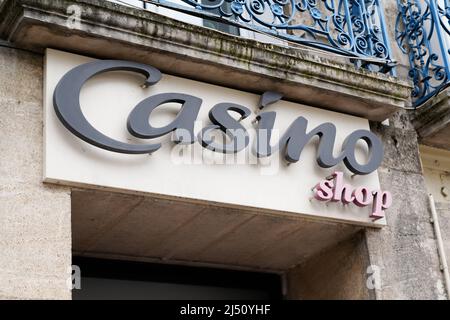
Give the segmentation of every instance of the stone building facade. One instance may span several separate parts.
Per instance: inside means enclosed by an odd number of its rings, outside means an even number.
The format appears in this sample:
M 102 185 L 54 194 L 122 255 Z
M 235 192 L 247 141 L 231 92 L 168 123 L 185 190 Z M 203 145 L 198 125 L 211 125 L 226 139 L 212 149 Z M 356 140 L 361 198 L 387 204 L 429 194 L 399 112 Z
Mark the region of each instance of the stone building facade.
M 178 20 L 172 15 L 103 0 L 0 0 L 0 133 L 0 299 L 71 299 L 72 293 L 67 283 L 72 273 L 72 257 L 88 257 L 274 273 L 281 277 L 283 298 L 292 299 L 447 299 L 445 257 L 450 257 L 450 211 L 448 193 L 450 186 L 450 157 L 448 89 L 444 89 L 419 108 L 413 109 L 411 94 L 413 83 L 408 74 L 411 67 L 409 57 L 396 44 L 398 4 L 395 0 L 383 1 L 386 29 L 396 73 L 392 74 L 360 68 L 341 54 L 303 45 L 286 44 L 285 40 L 252 39 Z M 393 204 L 386 212 L 386 225 L 380 227 L 300 214 L 289 214 L 238 205 L 223 205 L 218 195 L 216 201 L 197 201 L 122 188 L 46 179 L 47 130 L 45 100 L 49 50 L 95 59 L 111 59 L 131 61 L 150 65 L 169 75 L 259 95 L 269 91 L 282 93 L 284 100 L 311 107 L 369 120 L 370 130 L 380 138 L 384 147 L 384 159 L 377 171 L 381 189 L 391 191 Z M 79 19 L 72 20 L 79 9 Z

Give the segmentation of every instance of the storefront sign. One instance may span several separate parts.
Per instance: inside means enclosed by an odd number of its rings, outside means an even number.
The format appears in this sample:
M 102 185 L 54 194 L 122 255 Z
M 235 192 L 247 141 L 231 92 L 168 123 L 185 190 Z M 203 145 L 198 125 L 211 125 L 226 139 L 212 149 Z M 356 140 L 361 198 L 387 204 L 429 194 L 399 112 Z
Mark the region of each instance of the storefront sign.
M 45 77 L 45 160 L 44 181 L 55 183 L 150 194 L 158 197 L 171 198 L 277 214 L 299 215 L 362 225 L 381 226 L 385 224 L 384 217 L 374 221 L 379 211 L 357 206 L 370 200 L 365 198 L 358 202 L 359 194 L 355 194 L 354 205 L 343 206 L 341 201 L 310 201 L 312 188 L 321 180 L 337 171 L 342 173 L 342 178 L 371 191 L 380 189 L 377 171 L 384 155 L 381 140 L 370 131 L 368 120 L 281 100 L 282 96 L 274 91 L 259 95 L 164 74 L 152 66 L 128 61 L 98 60 L 47 49 Z M 386 196 L 371 197 L 371 202 L 383 211 L 388 205 Z M 327 182 L 321 190 L 324 200 L 328 195 Z
M 60 80 L 54 92 L 54 108 L 61 122 L 74 134 L 88 143 L 110 151 L 128 154 L 148 154 L 160 149 L 161 143 L 153 144 L 135 145 L 115 140 L 101 133 L 90 124 L 84 116 L 79 102 L 81 90 L 87 81 L 98 74 L 114 71 L 128 71 L 144 75 L 146 80 L 142 87 L 154 85 L 161 80 L 161 72 L 152 66 L 127 61 L 113 60 L 88 62 L 71 70 Z M 336 126 L 330 122 L 324 123 L 307 132 L 308 120 L 301 116 L 294 120 L 280 140 L 277 149 L 285 149 L 285 160 L 291 163 L 298 162 L 303 148 L 316 135 L 320 140 L 318 149 L 317 162 L 322 168 L 331 168 L 343 161 L 349 170 L 356 174 L 368 174 L 376 170 L 381 163 L 383 155 L 383 147 L 378 137 L 368 130 L 358 130 L 351 133 L 344 141 L 341 153 L 336 157 L 332 155 L 336 136 Z M 187 94 L 172 92 L 154 95 L 142 100 L 131 112 L 127 121 L 127 127 L 130 134 L 141 139 L 154 139 L 175 131 L 174 143 L 195 143 L 194 127 L 202 102 L 201 98 Z M 218 103 L 209 112 L 209 119 L 213 123 L 200 131 L 199 140 L 204 147 L 216 152 L 229 153 L 238 153 L 249 146 L 249 133 L 239 122 L 253 114 L 249 108 L 235 103 Z M 276 117 L 276 112 L 265 112 L 258 115 L 257 140 L 257 156 L 262 157 L 271 155 L 270 139 Z M 166 126 L 155 128 L 149 122 L 152 112 L 158 107 L 170 103 L 176 103 L 182 106 L 176 118 Z M 364 140 L 368 144 L 369 161 L 365 164 L 359 164 L 355 157 L 355 149 L 359 140 Z M 231 141 L 225 144 L 217 143 L 211 138 L 209 132 L 217 129 L 228 135 Z M 239 121 L 232 117 L 230 111 L 239 114 Z

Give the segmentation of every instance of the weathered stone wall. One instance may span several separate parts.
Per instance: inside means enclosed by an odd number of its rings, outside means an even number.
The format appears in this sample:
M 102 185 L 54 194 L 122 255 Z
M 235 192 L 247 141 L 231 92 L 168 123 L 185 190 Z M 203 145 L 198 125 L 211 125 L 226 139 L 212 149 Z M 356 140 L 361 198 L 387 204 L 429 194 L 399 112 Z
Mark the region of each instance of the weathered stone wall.
M 385 149 L 385 155 L 384 162 L 378 171 L 382 188 L 393 192 L 394 204 L 387 212 L 387 218 L 388 226 L 380 230 L 366 229 L 366 239 L 371 264 L 381 268 L 381 289 L 376 291 L 377 299 L 446 299 L 446 294 L 443 283 L 443 279 L 439 266 L 439 259 L 433 227 L 429 220 L 431 216 L 427 190 L 423 176 L 418 147 L 417 134 L 410 123 L 406 112 L 400 112 L 390 120 L 390 125 L 373 124 L 372 129 L 382 138 Z
M 438 217 L 439 223 L 447 264 L 450 262 L 450 181 L 450 152 L 439 149 L 421 146 L 421 158 L 423 166 L 425 179 L 428 191 L 433 197 Z
M 43 155 L 43 110 L 42 106 L 43 64 L 42 56 L 2 46 L 0 50 L 0 211 L 0 299 L 70 299 L 71 295 L 66 283 L 69 274 L 67 269 L 71 264 L 70 192 L 67 188 L 43 185 L 42 181 Z
M 287 281 L 288 299 L 300 299 L 304 300 L 313 299 L 357 299 L 366 300 L 375 298 L 375 293 L 366 286 L 367 279 L 369 275 L 365 273 L 370 263 L 363 233 L 360 233 L 348 240 L 338 244 L 294 268 L 287 273 Z

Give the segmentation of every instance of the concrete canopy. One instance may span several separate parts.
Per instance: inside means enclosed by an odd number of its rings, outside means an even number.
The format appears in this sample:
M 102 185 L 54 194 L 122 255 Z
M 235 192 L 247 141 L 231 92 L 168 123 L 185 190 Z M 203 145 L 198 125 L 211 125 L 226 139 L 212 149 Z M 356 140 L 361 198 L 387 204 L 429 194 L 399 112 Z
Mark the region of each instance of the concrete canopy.
M 72 229 L 74 254 L 98 257 L 120 258 L 158 262 L 218 266 L 280 272 L 285 271 L 303 262 L 312 256 L 352 236 L 363 227 L 301 218 L 292 215 L 271 215 L 253 211 L 158 198 L 101 191 L 79 189 L 72 191 Z

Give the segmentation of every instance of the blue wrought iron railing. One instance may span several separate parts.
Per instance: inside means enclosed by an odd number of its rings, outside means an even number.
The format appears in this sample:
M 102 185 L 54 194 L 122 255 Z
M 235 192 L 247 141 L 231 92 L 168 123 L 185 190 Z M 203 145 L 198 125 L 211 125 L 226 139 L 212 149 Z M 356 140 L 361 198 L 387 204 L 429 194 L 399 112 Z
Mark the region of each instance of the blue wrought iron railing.
M 373 71 L 394 74 L 394 64 L 388 39 L 381 0 L 137 0 L 119 0 L 113 2 L 140 3 L 142 7 L 148 9 L 153 5 L 209 20 L 219 23 L 233 26 L 236 30 L 243 29 L 265 34 L 285 41 L 308 46 L 348 57 L 359 66 Z
M 416 107 L 421 105 L 444 89 L 449 85 L 450 73 L 450 26 L 449 22 L 450 16 L 450 0 L 397 0 L 399 11 L 396 24 L 396 39 L 398 44 L 404 53 L 408 55 L 410 66 L 409 75 L 414 83 L 414 88 L 412 93 L 413 105 Z

